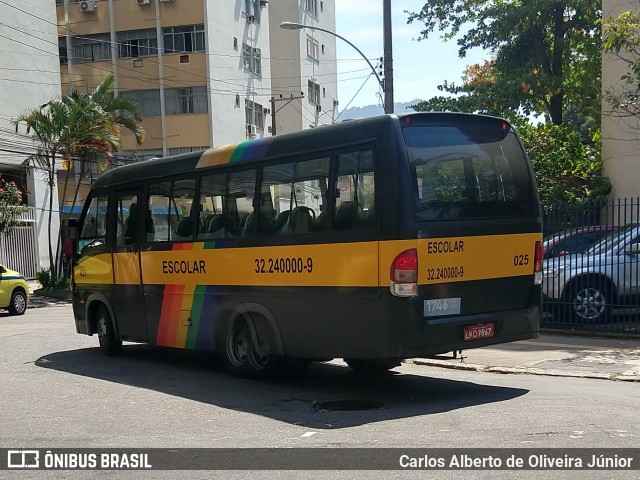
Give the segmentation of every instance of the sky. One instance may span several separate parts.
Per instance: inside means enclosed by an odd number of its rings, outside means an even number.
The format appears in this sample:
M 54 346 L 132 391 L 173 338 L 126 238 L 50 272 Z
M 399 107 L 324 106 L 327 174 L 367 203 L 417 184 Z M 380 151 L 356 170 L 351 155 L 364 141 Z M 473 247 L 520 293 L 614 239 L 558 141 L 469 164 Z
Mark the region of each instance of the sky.
M 458 58 L 458 47 L 454 39 L 445 43 L 438 32 L 433 33 L 428 40 L 417 41 L 422 24 L 416 22 L 407 25 L 408 16 L 405 11 L 419 11 L 427 0 L 392 0 L 393 67 L 394 75 L 394 102 L 404 102 L 416 99 L 427 99 L 440 93 L 436 88 L 446 80 L 460 83 L 461 76 L 466 65 L 480 62 L 487 55 L 480 49 L 474 49 L 463 59 Z M 375 67 L 377 59 L 383 56 L 383 0 L 336 0 L 336 32 L 358 47 Z M 356 50 L 340 39 L 336 39 L 338 66 L 338 95 L 340 112 L 347 107 L 360 107 L 369 105 L 380 104 L 378 82 L 372 74 L 358 94 L 358 92 L 371 69 Z

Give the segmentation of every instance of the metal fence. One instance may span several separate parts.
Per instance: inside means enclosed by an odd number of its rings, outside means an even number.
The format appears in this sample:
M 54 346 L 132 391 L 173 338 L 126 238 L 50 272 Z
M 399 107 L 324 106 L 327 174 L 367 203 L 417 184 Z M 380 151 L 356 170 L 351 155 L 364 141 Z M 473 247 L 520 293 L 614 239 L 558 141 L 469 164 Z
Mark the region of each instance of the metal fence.
M 603 200 L 573 204 L 556 203 L 544 205 L 544 227 L 545 231 L 544 254 L 543 301 L 544 313 L 542 327 L 595 334 L 620 334 L 628 336 L 640 335 L 640 198 L 627 199 Z
M 35 278 L 38 267 L 38 257 L 36 237 L 35 218 L 34 208 L 30 208 L 26 213 L 21 216 L 21 224 L 14 228 L 10 235 L 0 234 L 0 264 L 17 271 L 29 279 Z

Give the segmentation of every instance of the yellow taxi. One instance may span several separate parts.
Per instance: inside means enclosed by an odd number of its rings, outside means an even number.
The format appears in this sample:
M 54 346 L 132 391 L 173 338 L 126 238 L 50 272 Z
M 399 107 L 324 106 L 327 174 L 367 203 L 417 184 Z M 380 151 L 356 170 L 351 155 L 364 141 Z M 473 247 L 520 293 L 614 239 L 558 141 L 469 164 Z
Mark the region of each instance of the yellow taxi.
M 13 315 L 20 315 L 24 314 L 27 308 L 29 288 L 25 279 L 22 275 L 15 271 L 11 270 L 0 264 L 0 309 L 7 309 Z

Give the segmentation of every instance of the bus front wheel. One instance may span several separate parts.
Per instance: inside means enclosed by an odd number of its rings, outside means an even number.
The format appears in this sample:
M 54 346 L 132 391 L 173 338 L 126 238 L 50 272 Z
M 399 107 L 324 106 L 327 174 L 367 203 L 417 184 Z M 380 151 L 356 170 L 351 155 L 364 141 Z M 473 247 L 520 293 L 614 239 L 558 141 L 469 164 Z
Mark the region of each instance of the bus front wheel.
M 122 341 L 117 338 L 114 327 L 107 309 L 103 305 L 98 309 L 97 326 L 97 330 L 100 349 L 104 355 L 112 356 L 120 353 L 122 346 Z
M 222 360 L 227 371 L 233 375 L 241 377 L 257 377 L 262 378 L 271 376 L 280 368 L 281 360 L 275 351 L 275 344 L 272 331 L 265 319 L 261 318 L 247 318 L 241 316 L 229 322 L 222 350 Z

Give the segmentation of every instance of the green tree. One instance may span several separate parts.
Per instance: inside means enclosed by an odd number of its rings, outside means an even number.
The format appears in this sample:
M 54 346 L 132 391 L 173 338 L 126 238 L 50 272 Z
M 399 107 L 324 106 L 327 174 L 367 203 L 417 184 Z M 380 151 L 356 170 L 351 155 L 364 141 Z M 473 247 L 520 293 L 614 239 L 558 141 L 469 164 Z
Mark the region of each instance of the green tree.
M 489 51 L 492 59 L 482 64 L 468 66 L 461 86 L 445 82 L 439 89 L 455 97 L 440 96 L 417 105 L 418 110 L 446 110 L 473 111 L 510 116 L 508 114 L 543 115 L 556 125 L 562 124 L 565 111 L 570 108 L 575 111 L 575 118 L 599 118 L 601 38 L 601 3 L 594 0 L 439 0 L 426 3 L 420 11 L 409 14 L 409 22 L 421 22 L 425 25 L 420 38 L 426 38 L 438 29 L 445 41 L 458 37 L 459 56 L 464 57 L 469 49 L 479 47 Z
M 31 133 L 38 144 L 37 153 L 27 159 L 45 170 L 47 182 L 50 188 L 48 234 L 50 269 L 53 281 L 56 276 L 57 255 L 53 254 L 53 242 L 51 228 L 53 209 L 53 190 L 57 173 L 63 160 L 69 165 L 76 161 L 80 162 L 80 176 L 78 187 L 87 169 L 86 162 L 91 161 L 99 161 L 106 166 L 112 153 L 122 147 L 121 128 L 129 129 L 134 133 L 137 143 L 141 144 L 144 139 L 144 131 L 141 125 L 142 119 L 137 105 L 125 98 L 114 97 L 110 92 L 115 79 L 109 75 L 93 92 L 86 94 L 75 91 L 59 100 L 54 99 L 13 119 L 17 131 L 21 124 L 26 125 L 27 133 Z M 79 191 L 77 187 L 74 198 L 74 205 Z M 64 188 L 66 196 L 67 179 Z
M 545 203 L 554 201 L 571 202 L 602 198 L 611 192 L 610 180 L 602 174 L 602 164 L 600 152 L 600 138 L 599 133 L 594 134 L 589 145 L 585 143 L 580 132 L 567 125 L 554 125 L 550 123 L 533 125 L 522 119 L 518 128 L 518 132 L 529 155 L 536 176 L 540 198 Z
M 616 57 L 627 65 L 626 70 L 620 79 L 620 85 L 605 89 L 604 97 L 611 106 L 613 115 L 625 117 L 636 117 L 640 112 L 640 2 L 633 2 L 637 5 L 635 9 L 621 11 L 618 16 L 605 19 L 603 31 L 604 40 L 603 44 L 604 50 Z

